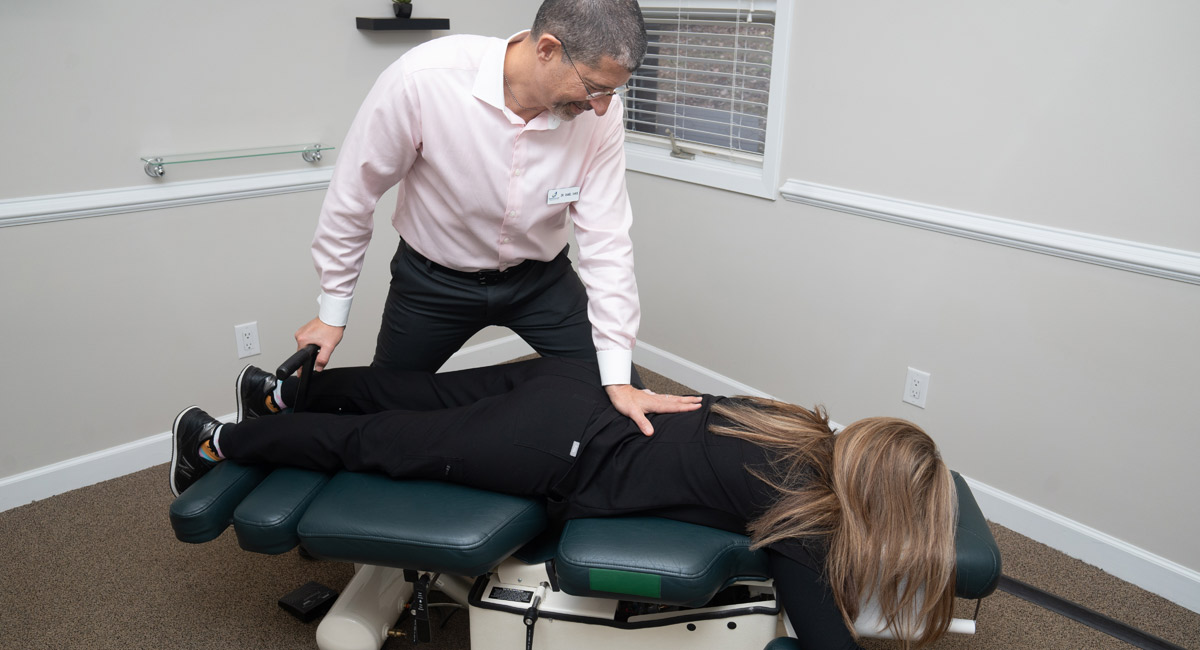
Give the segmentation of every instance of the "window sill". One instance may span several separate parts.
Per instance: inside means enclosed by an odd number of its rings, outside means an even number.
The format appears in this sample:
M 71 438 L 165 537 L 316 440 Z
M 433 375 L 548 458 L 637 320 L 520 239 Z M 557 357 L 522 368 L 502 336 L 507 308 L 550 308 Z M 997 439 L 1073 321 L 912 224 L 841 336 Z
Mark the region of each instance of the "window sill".
M 672 158 L 668 149 L 627 140 L 625 145 L 627 170 L 640 172 L 772 200 L 777 198 L 778 183 L 775 175 L 762 168 L 700 155 L 691 161 Z

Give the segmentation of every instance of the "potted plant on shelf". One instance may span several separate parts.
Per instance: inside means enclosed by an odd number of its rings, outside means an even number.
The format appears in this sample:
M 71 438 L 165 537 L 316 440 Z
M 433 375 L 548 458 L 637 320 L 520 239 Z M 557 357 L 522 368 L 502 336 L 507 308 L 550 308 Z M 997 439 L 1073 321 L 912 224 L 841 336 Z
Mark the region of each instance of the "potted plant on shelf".
M 394 15 L 398 18 L 406 19 L 411 17 L 412 9 L 411 0 L 392 0 L 394 12 Z

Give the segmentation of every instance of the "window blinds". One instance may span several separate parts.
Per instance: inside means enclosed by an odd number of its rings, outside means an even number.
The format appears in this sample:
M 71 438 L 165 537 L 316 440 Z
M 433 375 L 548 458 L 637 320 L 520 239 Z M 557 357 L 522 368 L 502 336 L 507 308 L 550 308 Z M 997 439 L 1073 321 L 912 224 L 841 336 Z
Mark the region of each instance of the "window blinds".
M 735 153 L 741 158 L 761 159 L 765 146 L 775 17 L 773 11 L 738 8 L 643 8 L 649 44 L 644 64 L 632 76 L 626 100 L 626 130 L 633 133 L 697 144 L 702 151 Z

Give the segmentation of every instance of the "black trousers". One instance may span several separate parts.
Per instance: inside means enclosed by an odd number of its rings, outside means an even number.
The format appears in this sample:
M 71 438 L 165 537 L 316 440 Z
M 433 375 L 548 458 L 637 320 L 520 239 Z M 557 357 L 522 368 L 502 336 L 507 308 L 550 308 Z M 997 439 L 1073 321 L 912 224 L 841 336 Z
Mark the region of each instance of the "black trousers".
M 495 284 L 484 286 L 476 279 L 450 273 L 425 259 L 401 242 L 391 262 L 392 281 L 385 304 L 372 365 L 380 368 L 435 371 L 473 335 L 485 327 L 493 325 L 509 327 L 535 349 L 540 355 L 595 360 L 596 353 L 587 312 L 587 295 L 584 286 L 571 266 L 566 249 L 550 262 L 529 262 Z
M 441 374 L 374 368 L 330 369 L 313 374 L 300 412 L 268 416 L 222 427 L 219 442 L 222 453 L 237 462 L 286 465 L 327 472 L 343 469 L 380 473 L 393 477 L 446 480 L 489 490 L 527 496 L 556 496 L 555 488 L 569 472 L 587 435 L 619 418 L 600 385 L 595 361 L 545 358 Z

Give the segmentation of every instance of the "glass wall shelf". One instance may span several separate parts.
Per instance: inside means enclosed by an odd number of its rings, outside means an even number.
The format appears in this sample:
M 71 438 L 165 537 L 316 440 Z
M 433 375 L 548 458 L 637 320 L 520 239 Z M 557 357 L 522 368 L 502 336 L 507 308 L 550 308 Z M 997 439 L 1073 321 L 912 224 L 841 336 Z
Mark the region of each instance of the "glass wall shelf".
M 299 144 L 258 148 L 160 156 L 152 156 L 142 157 L 145 173 L 151 177 L 158 178 L 165 175 L 165 165 L 226 160 L 292 154 L 299 154 L 305 162 L 316 163 L 322 159 L 321 152 L 335 149 L 335 147 L 318 144 Z

